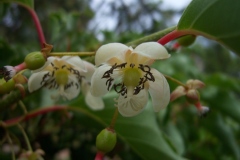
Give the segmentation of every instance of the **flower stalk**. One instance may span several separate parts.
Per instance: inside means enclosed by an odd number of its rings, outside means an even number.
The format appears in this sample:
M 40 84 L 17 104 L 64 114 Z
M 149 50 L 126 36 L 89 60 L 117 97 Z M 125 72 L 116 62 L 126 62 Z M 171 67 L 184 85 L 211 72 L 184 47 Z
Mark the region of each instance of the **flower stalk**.
M 164 75 L 165 78 L 172 81 L 173 82 L 184 87 L 184 88 L 188 88 L 187 87 L 185 84 L 174 78 L 166 75 Z
M 169 33 L 170 33 L 176 29 L 176 26 L 172 26 L 174 27 L 170 27 L 166 29 L 160 31 L 144 37 L 130 42 L 125 45 L 134 47 L 144 42 L 154 41 L 158 41 L 156 40 L 160 39 L 165 36 Z
M 110 124 L 109 128 L 114 130 L 115 124 L 118 116 L 118 112 L 119 112 L 117 107 L 116 107 L 113 117 Z
M 28 137 L 23 127 L 18 123 L 17 125 L 20 130 L 22 133 L 27 146 L 28 150 L 32 152 L 33 151 Z

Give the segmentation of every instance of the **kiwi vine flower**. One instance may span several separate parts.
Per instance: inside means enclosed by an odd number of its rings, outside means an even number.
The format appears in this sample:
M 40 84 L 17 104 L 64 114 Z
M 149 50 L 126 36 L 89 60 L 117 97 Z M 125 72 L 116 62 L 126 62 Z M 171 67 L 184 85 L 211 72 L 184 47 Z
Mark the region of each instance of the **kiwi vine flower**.
M 102 96 L 106 94 L 112 87 L 119 95 L 118 99 L 116 99 L 116 105 L 120 113 L 124 116 L 129 117 L 134 116 L 138 114 L 143 110 L 146 105 L 148 101 L 148 91 L 152 99 L 153 108 L 155 112 L 157 112 L 168 105 L 170 98 L 170 91 L 168 83 L 164 76 L 158 71 L 150 66 L 155 60 L 169 58 L 170 56 L 167 51 L 163 46 L 156 42 L 147 42 L 139 45 L 134 49 L 123 44 L 119 43 L 110 43 L 102 46 L 97 50 L 95 58 L 95 62 L 96 66 L 99 66 L 94 73 L 92 77 L 91 83 L 91 87 L 90 92 L 95 96 Z
M 44 86 L 50 89 L 54 89 L 58 91 L 58 95 L 52 96 L 52 98 L 57 98 L 61 97 L 64 99 L 70 100 L 78 96 L 80 92 L 81 86 L 83 84 L 85 85 L 84 89 L 84 93 L 86 93 L 89 99 L 85 99 L 86 103 L 93 109 L 97 110 L 102 109 L 104 105 L 102 99 L 89 95 L 90 81 L 92 75 L 95 69 L 94 65 L 88 62 L 82 60 L 77 56 L 63 56 L 62 58 L 56 57 L 49 57 L 46 62 L 44 66 L 39 69 L 33 71 L 33 72 L 29 79 L 28 84 L 28 88 L 30 92 L 32 92 Z
M 205 87 L 205 85 L 202 81 L 195 79 L 196 80 L 191 79 L 187 81 L 185 86 L 179 86 L 172 92 L 170 97 L 170 101 L 173 101 L 178 98 L 182 96 L 185 96 L 188 102 L 192 104 L 194 104 L 198 111 L 200 116 L 204 116 L 208 113 L 210 109 L 206 106 L 202 106 L 200 102 L 200 95 L 198 91 L 198 89 Z

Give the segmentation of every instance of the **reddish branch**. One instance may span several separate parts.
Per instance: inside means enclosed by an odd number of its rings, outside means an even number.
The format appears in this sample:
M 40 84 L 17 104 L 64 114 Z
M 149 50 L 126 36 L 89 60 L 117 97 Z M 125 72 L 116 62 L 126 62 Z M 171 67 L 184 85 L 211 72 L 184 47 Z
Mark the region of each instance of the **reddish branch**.
M 173 40 L 182 36 L 190 34 L 192 34 L 188 31 L 181 31 L 175 30 L 171 32 L 159 39 L 157 42 L 163 45 L 164 45 Z
M 35 25 L 38 35 L 41 46 L 43 49 L 44 45 L 42 45 L 46 42 L 44 34 L 42 28 L 41 24 L 37 15 L 35 11 L 36 10 L 34 10 L 31 8 L 23 5 L 29 12 L 32 17 L 32 19 Z
M 6 127 L 8 127 L 16 124 L 17 123 L 18 123 L 22 121 L 26 121 L 30 119 L 38 116 L 41 115 L 51 112 L 61 110 L 67 110 L 67 107 L 65 106 L 56 106 L 58 105 L 50 107 L 40 109 L 36 111 L 31 112 L 23 116 L 17 117 L 12 119 L 6 120 L 8 121 L 3 122 Z

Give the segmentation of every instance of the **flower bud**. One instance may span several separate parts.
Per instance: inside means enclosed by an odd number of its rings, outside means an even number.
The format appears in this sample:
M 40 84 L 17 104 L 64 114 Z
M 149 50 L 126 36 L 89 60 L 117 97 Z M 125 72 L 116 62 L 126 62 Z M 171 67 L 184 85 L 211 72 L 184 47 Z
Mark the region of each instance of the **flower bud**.
M 186 90 L 183 86 L 179 86 L 171 93 L 170 97 L 170 101 L 174 101 L 176 99 L 186 94 Z
M 40 68 L 45 64 L 46 60 L 42 53 L 37 51 L 35 52 L 33 52 L 29 54 L 26 56 L 24 61 L 26 64 L 27 68 L 31 70 L 35 70 Z
M 194 89 L 191 89 L 187 92 L 186 97 L 188 102 L 192 104 L 193 104 L 197 103 L 200 99 L 200 96 L 198 91 Z
M 194 42 L 196 38 L 196 36 L 194 35 L 187 35 L 182 37 L 181 36 L 178 40 L 178 43 L 181 47 L 182 46 L 186 47 L 189 46 L 194 43 Z
M 186 84 L 189 88 L 194 89 L 199 89 L 205 87 L 205 85 L 202 81 L 195 79 L 196 80 L 189 79 L 191 80 L 188 80 Z
M 13 77 L 14 82 L 17 84 L 23 84 L 27 83 L 27 78 L 21 74 L 17 74 L 17 75 Z
M 0 79 L 0 94 L 4 94 L 8 93 L 12 90 L 14 89 L 15 85 L 15 83 L 13 79 L 10 79 L 10 80 L 6 82 L 4 79 Z
M 96 141 L 96 146 L 99 151 L 105 153 L 109 152 L 115 147 L 116 143 L 116 135 L 115 131 L 109 128 L 107 128 L 103 129 L 97 136 Z

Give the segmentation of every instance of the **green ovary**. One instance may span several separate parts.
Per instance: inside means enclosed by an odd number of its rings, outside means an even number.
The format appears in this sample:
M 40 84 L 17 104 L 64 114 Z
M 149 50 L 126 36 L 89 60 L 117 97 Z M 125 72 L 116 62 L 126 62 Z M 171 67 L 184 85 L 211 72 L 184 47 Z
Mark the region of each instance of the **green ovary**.
M 141 71 L 138 70 L 140 69 L 134 68 L 131 68 L 127 69 L 124 71 L 123 82 L 125 86 L 131 86 L 135 87 L 138 86 L 140 78 L 141 78 Z
M 63 69 L 60 69 L 56 71 L 55 76 L 56 81 L 58 85 L 66 85 L 68 81 L 68 71 Z

